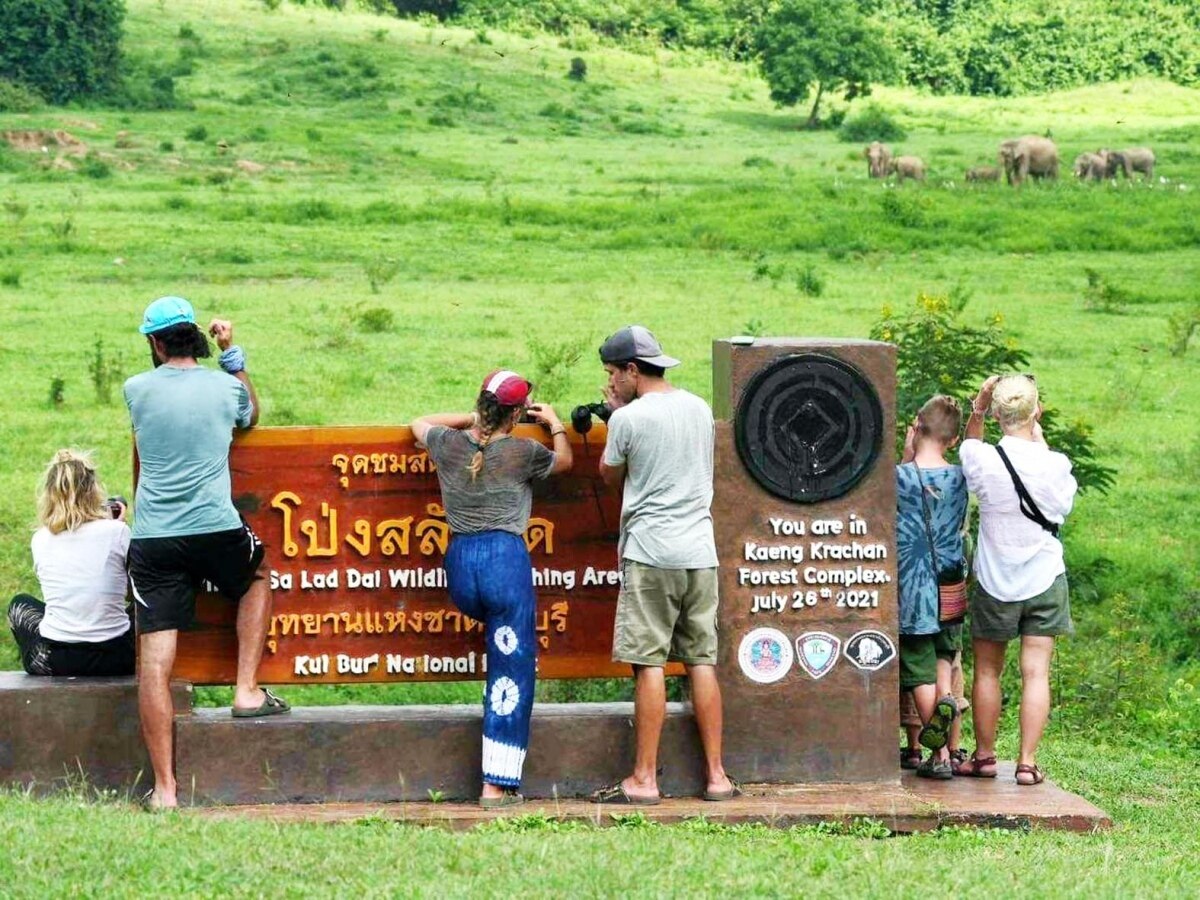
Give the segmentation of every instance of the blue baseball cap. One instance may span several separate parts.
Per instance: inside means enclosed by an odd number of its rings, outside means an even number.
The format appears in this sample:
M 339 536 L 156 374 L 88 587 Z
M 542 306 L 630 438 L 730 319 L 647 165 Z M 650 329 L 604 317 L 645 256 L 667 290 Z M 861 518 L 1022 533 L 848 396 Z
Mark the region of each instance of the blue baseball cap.
M 139 328 L 140 333 L 148 335 L 177 324 L 186 323 L 195 324 L 195 314 L 192 305 L 185 299 L 174 296 L 166 296 L 155 300 L 146 308 L 141 326 Z

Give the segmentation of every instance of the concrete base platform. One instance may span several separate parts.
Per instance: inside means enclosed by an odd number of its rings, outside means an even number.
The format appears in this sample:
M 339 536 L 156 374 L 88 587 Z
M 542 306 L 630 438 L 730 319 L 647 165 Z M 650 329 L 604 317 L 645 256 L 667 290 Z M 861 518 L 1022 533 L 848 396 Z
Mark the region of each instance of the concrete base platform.
M 87 678 L 41 677 L 18 672 L 0 672 L 0 785 L 18 785 L 42 794 L 72 785 L 105 790 L 129 791 L 152 784 L 149 762 L 140 733 L 135 677 Z M 191 708 L 191 685 L 174 681 L 171 688 L 177 712 Z
M 198 709 L 176 718 L 176 769 L 181 801 L 189 805 L 280 803 L 425 801 L 433 791 L 450 800 L 469 800 L 478 796 L 481 755 L 481 707 L 471 706 L 343 706 L 298 708 L 286 715 L 257 719 L 232 719 L 228 709 Z M 606 704 L 537 704 L 533 714 L 530 752 L 525 764 L 524 791 L 528 797 L 581 797 L 626 775 L 634 753 L 633 710 L 631 702 Z M 672 702 L 663 731 L 660 756 L 662 789 L 673 795 L 696 795 L 703 787 L 703 767 L 691 708 Z
M 1037 787 L 1019 787 L 1014 780 L 1014 764 L 1001 764 L 998 779 L 956 779 L 950 782 L 930 782 L 907 773 L 898 783 L 878 785 L 748 785 L 746 796 L 719 804 L 691 798 L 664 799 L 658 806 L 642 807 L 600 805 L 577 799 L 534 801 L 502 811 L 484 811 L 474 804 L 417 802 L 388 804 L 330 803 L 317 805 L 269 804 L 193 809 L 189 814 L 224 820 L 255 819 L 277 822 L 336 823 L 369 818 L 462 830 L 502 816 L 543 815 L 552 819 L 583 821 L 602 826 L 615 823 L 617 817 L 636 812 L 655 822 L 670 824 L 702 816 L 709 821 L 727 824 L 753 823 L 780 827 L 871 818 L 895 833 L 923 832 L 950 825 L 1021 829 L 1043 828 L 1082 832 L 1109 829 L 1113 822 L 1099 807 L 1046 781 Z

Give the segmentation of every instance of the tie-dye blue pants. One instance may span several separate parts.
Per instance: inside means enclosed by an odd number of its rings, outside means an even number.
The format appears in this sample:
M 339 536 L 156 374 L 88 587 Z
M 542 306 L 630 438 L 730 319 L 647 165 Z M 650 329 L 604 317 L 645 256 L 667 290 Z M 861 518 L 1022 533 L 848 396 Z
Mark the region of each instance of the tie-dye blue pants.
M 519 788 L 528 742 L 536 673 L 535 596 L 530 558 L 522 537 L 509 532 L 492 531 L 453 536 L 445 561 L 450 598 L 463 614 L 485 623 L 487 666 L 487 680 L 484 701 L 482 752 L 483 781 L 497 786 Z

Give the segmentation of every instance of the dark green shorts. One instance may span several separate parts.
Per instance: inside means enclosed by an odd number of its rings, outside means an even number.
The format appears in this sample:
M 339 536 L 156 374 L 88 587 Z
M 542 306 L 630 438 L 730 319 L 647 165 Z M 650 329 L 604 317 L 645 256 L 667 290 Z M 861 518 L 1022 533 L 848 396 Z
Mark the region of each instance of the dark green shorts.
M 1073 634 L 1074 630 L 1070 612 L 1068 585 L 1065 573 L 1059 575 L 1046 591 L 1022 601 L 1005 602 L 993 597 L 976 582 L 971 586 L 970 597 L 971 632 L 973 638 L 1001 642 L 1005 642 L 1020 636 L 1041 636 L 1050 637 Z
M 961 646 L 962 625 L 952 625 L 935 634 L 923 635 L 900 635 L 900 685 L 902 690 L 909 690 L 924 685 L 936 683 L 936 663 L 938 659 L 952 661 Z

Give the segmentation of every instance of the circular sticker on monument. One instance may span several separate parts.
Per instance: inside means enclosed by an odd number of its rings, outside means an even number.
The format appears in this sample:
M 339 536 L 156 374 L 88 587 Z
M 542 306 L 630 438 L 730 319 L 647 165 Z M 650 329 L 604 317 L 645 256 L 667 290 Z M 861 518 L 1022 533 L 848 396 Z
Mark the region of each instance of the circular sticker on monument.
M 793 663 L 793 653 L 790 641 L 783 633 L 773 628 L 761 627 L 753 630 L 744 636 L 739 647 L 738 658 L 743 673 L 751 680 L 760 684 L 769 684 L 782 679 L 790 669 Z
M 871 468 L 880 450 L 883 434 L 883 410 L 874 387 L 857 368 L 837 358 L 812 353 L 781 357 L 753 376 L 741 397 L 735 419 L 735 437 L 739 456 L 753 478 L 769 492 L 793 501 L 810 503 L 845 495 Z
M 861 670 L 873 672 L 879 670 L 896 656 L 895 646 L 889 636 L 878 630 L 866 629 L 856 633 L 847 641 L 843 654 L 851 663 Z

